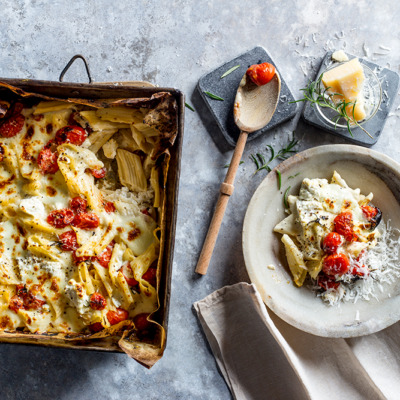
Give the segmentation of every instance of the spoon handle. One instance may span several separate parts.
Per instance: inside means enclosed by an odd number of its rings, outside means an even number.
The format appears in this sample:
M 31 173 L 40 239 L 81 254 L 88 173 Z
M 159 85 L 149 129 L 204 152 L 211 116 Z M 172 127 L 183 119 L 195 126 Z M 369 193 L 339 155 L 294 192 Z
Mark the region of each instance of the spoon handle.
M 236 173 L 244 150 L 248 135 L 248 132 L 241 131 L 224 181 L 221 186 L 220 193 L 208 231 L 196 268 L 195 272 L 202 275 L 206 274 L 215 245 L 226 208 L 229 200 L 230 195 L 232 195 L 234 188 L 233 184 L 234 182 Z

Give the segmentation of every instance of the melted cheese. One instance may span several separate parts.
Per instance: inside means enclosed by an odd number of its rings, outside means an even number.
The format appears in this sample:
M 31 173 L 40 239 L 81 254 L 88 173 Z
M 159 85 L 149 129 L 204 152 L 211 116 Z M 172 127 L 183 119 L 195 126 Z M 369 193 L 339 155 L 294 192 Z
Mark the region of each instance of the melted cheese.
M 121 271 L 126 251 L 130 251 L 133 257 L 145 254 L 146 250 L 157 242 L 154 232 L 158 225 L 154 219 L 139 212 L 153 203 L 154 191 L 150 189 L 144 195 L 137 193 L 133 194 L 123 187 L 124 199 L 113 198 L 116 212 L 108 213 L 104 210 L 103 200 L 112 196 L 112 191 L 102 192 L 88 169 L 101 169 L 104 165 L 91 150 L 70 144 L 58 146 L 58 163 L 60 170 L 54 174 L 42 175 L 36 161 L 40 151 L 48 141 L 54 139 L 57 130 L 66 125 L 73 107 L 63 107 L 64 103 L 50 104 L 46 113 L 46 102 L 41 102 L 39 113 L 32 109 L 24 109 L 25 123 L 19 134 L 12 138 L 0 138 L 0 145 L 4 151 L 4 158 L 0 165 L 0 329 L 14 330 L 23 327 L 32 332 L 80 332 L 88 325 L 95 322 L 102 322 L 104 326 L 109 326 L 106 316 L 108 311 L 124 306 L 132 317 L 141 312 L 152 313 L 157 307 L 157 291 L 144 280 L 139 293 L 128 286 Z M 68 226 L 62 229 L 56 229 L 47 222 L 47 216 L 54 210 L 68 208 L 71 197 L 81 196 L 87 199 L 90 208 L 100 219 L 99 227 L 92 230 L 85 230 Z M 15 295 L 18 283 L 24 285 L 29 292 L 45 304 L 38 309 L 21 309 L 13 311 L 8 307 L 11 298 Z M 59 244 L 59 235 L 71 229 L 75 230 L 79 247 L 76 252 L 77 257 L 93 257 L 84 263 L 75 265 L 71 252 L 63 251 Z M 114 263 L 107 270 L 97 262 L 96 258 L 114 240 L 117 250 Z M 104 310 L 93 310 L 89 305 L 90 296 L 95 292 L 99 292 L 105 297 L 107 305 Z

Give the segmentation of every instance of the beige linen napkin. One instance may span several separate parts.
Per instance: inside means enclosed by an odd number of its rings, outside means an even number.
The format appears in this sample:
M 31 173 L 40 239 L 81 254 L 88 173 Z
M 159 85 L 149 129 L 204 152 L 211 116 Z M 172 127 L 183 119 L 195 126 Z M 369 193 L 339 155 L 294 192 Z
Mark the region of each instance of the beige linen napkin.
M 254 285 L 241 283 L 222 288 L 194 304 L 200 321 L 220 369 L 235 399 L 239 400 L 268 399 L 330 399 L 400 399 L 400 325 L 396 324 L 376 334 L 352 339 L 329 339 L 308 334 L 297 329 L 281 320 L 264 305 L 261 298 Z

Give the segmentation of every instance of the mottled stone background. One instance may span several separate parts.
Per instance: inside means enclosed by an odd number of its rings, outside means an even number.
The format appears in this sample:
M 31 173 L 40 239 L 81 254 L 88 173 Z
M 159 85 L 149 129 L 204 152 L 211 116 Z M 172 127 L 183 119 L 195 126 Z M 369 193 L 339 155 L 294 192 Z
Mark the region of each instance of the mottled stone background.
M 347 2 L 336 0 L 268 0 L 172 1 L 38 0 L 3 0 L 0 16 L 1 48 L 0 76 L 57 80 L 61 70 L 74 53 L 82 53 L 89 61 L 95 81 L 148 80 L 161 86 L 172 86 L 181 89 L 196 109 L 195 114 L 187 109 L 180 190 L 168 344 L 164 357 L 150 372 L 124 355 L 83 352 L 0 344 L 0 399 L 230 399 L 230 394 L 217 369 L 212 355 L 192 310 L 192 303 L 224 285 L 247 279 L 241 248 L 241 232 L 244 213 L 252 194 L 263 178 L 263 173 L 253 175 L 254 168 L 248 154 L 264 149 L 268 143 L 281 147 L 294 129 L 301 142 L 299 149 L 325 144 L 346 142 L 305 125 L 298 118 L 249 143 L 244 155 L 245 162 L 238 171 L 235 193 L 230 202 L 208 275 L 200 278 L 193 273 L 217 196 L 218 188 L 226 171 L 223 167 L 229 160 L 231 153 L 220 153 L 207 131 L 215 129 L 201 100 L 194 90 L 199 76 L 258 44 L 267 48 L 296 96 L 316 70 L 320 60 L 328 49 L 344 49 L 361 57 L 368 54 L 371 59 L 398 72 L 400 60 L 399 29 L 400 7 L 397 0 Z M 384 131 L 375 148 L 399 161 L 400 151 L 398 97 Z M 86 78 L 81 64 L 76 62 L 64 80 L 84 82 Z

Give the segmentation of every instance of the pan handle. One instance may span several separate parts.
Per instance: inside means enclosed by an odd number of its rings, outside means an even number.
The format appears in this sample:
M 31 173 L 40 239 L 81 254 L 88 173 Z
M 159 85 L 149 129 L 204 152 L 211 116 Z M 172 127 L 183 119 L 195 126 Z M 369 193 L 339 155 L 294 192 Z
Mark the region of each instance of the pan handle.
M 64 68 L 61 73 L 59 77 L 59 82 L 63 82 L 63 79 L 66 73 L 71 66 L 74 62 L 75 60 L 79 58 L 80 59 L 84 62 L 85 67 L 88 77 L 89 83 L 92 83 L 92 79 L 88 63 L 87 61 L 82 55 L 78 54 L 74 56 L 71 59 Z

